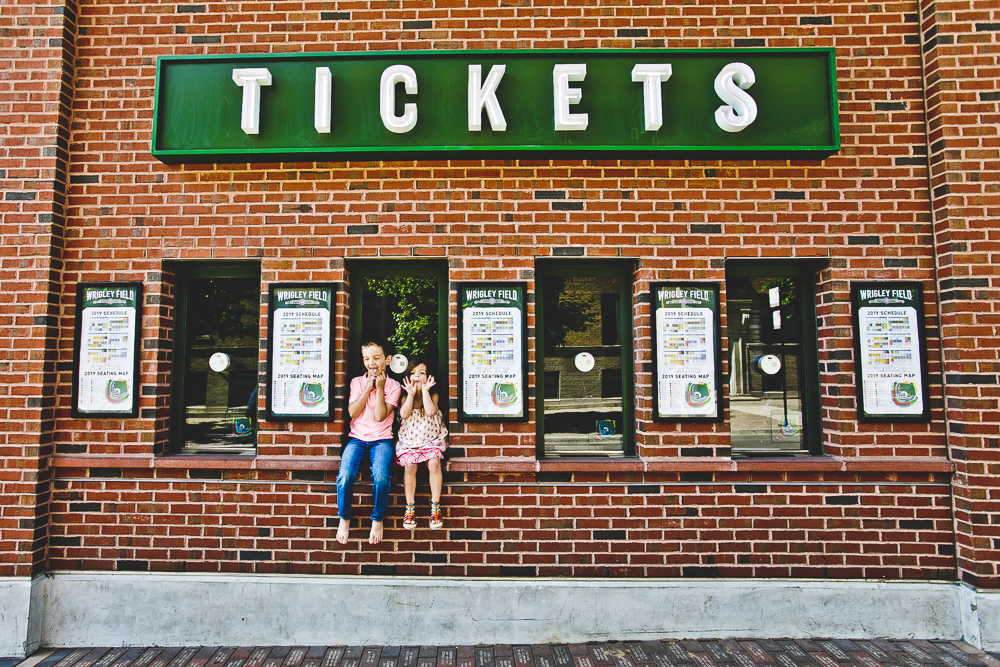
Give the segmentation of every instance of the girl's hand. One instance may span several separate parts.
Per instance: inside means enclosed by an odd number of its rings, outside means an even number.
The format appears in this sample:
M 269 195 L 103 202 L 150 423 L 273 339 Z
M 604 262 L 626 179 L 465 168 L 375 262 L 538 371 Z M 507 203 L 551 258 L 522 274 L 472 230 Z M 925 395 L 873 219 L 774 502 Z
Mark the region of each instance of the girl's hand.
M 427 376 L 423 383 L 422 388 L 423 392 L 428 392 L 431 388 L 435 386 L 436 383 L 433 376 Z
M 403 388 L 409 396 L 413 396 L 417 392 L 417 387 L 412 381 L 409 377 L 403 378 Z

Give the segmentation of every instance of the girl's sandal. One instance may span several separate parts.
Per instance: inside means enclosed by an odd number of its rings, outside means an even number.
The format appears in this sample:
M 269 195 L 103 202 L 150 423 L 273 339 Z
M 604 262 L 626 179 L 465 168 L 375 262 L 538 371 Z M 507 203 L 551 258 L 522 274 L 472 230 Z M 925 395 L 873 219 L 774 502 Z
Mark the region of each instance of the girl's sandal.
M 415 516 L 415 510 L 412 506 L 408 506 L 404 514 L 403 521 L 403 525 L 404 529 L 412 530 L 416 528 L 417 524 Z
M 439 529 L 443 527 L 443 522 L 440 508 L 437 503 L 432 503 L 429 525 L 430 529 Z

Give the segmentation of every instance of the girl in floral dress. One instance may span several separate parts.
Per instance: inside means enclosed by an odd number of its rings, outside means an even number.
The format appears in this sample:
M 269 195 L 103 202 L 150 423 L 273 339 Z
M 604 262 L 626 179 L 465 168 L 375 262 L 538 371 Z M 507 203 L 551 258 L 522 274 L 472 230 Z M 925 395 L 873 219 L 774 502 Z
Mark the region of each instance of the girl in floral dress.
M 403 386 L 406 396 L 399 409 L 401 421 L 396 447 L 396 455 L 399 465 L 404 466 L 404 488 L 407 501 L 402 527 L 413 530 L 416 526 L 415 505 L 416 473 L 418 464 L 427 461 L 431 491 L 430 529 L 440 529 L 443 525 L 440 507 L 440 498 L 442 487 L 442 474 L 441 461 L 447 445 L 448 432 L 438 408 L 438 393 L 431 393 L 436 384 L 434 378 L 430 375 L 425 361 L 418 357 L 410 361 L 404 374 Z

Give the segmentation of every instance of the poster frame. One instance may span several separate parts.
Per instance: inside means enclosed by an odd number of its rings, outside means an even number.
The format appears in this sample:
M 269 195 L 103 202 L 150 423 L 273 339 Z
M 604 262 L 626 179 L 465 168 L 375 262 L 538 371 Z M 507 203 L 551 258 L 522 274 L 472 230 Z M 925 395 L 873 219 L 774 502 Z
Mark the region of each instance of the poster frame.
M 895 422 L 926 423 L 931 421 L 927 353 L 923 296 L 923 284 L 917 281 L 851 281 L 850 286 L 851 294 L 852 330 L 854 341 L 854 367 L 857 419 L 858 423 L 886 423 Z M 908 415 L 867 413 L 864 404 L 864 379 L 860 324 L 860 292 L 865 289 L 895 290 L 912 289 L 916 295 L 917 341 L 919 353 L 921 392 L 923 399 L 923 409 L 920 414 Z
M 73 371 L 71 402 L 71 416 L 75 418 L 104 417 L 137 418 L 140 413 L 139 405 L 141 397 L 140 364 L 143 298 L 143 284 L 140 280 L 126 282 L 82 282 L 77 284 L 75 301 L 76 305 L 74 332 Z M 79 406 L 79 384 L 81 364 L 83 312 L 84 295 L 89 288 L 113 289 L 120 288 L 136 288 L 136 298 L 135 315 L 133 319 L 134 328 L 131 333 L 133 337 L 133 362 L 132 376 L 135 398 L 129 411 L 80 411 Z
M 651 362 L 653 405 L 652 415 L 654 423 L 675 423 L 679 422 L 700 423 L 720 423 L 724 420 L 722 375 L 721 368 L 721 323 L 720 282 L 680 281 L 658 281 L 650 283 L 650 335 L 652 339 L 653 354 Z M 714 303 L 714 321 L 712 335 L 712 343 L 714 351 L 714 378 L 716 390 L 716 407 L 715 414 L 711 416 L 671 415 L 660 415 L 659 404 L 659 389 L 657 365 L 662 343 L 657 335 L 656 327 L 657 295 L 658 290 L 672 287 L 685 288 L 710 289 L 713 293 Z
M 267 362 L 266 367 L 266 412 L 269 421 L 282 422 L 331 422 L 335 420 L 335 402 L 334 386 L 335 366 L 334 360 L 335 344 L 333 336 L 336 325 L 338 282 L 280 282 L 268 284 Z M 274 344 L 278 341 L 274 335 L 275 301 L 275 293 L 276 289 L 327 289 L 330 293 L 330 309 L 329 328 L 324 334 L 327 340 L 326 347 L 328 363 L 329 393 L 327 414 L 315 414 L 299 415 L 275 413 L 272 405 L 273 389 Z
M 526 281 L 464 281 L 456 284 L 458 351 L 456 384 L 458 400 L 456 414 L 457 421 L 464 423 L 502 422 L 527 422 L 529 418 L 528 371 L 527 346 L 527 307 L 529 295 Z M 522 311 L 520 337 L 521 358 L 522 362 L 521 391 L 524 398 L 522 414 L 518 416 L 499 416 L 479 415 L 466 413 L 464 405 L 464 379 L 465 340 L 463 331 L 464 325 L 464 309 L 462 303 L 463 290 L 473 287 L 479 289 L 499 289 L 516 288 L 521 290 L 522 298 Z

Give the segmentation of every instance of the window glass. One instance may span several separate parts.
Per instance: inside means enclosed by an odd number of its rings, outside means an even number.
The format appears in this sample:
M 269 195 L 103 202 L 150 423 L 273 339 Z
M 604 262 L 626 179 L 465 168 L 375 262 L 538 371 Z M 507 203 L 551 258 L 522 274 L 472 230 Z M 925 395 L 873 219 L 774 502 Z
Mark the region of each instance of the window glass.
M 807 450 L 804 402 L 804 356 L 803 299 L 811 296 L 812 290 L 804 291 L 804 278 L 800 275 L 772 275 L 765 270 L 755 275 L 728 276 L 727 285 L 727 305 L 730 377 L 729 384 L 731 445 L 735 452 L 777 452 Z
M 386 340 L 391 350 L 409 360 L 418 356 L 423 357 L 430 366 L 435 379 L 441 413 L 448 420 L 448 287 L 446 263 L 429 261 L 353 261 L 348 264 L 350 283 L 348 323 L 348 343 L 346 351 L 347 381 L 364 373 L 361 351 L 361 341 L 379 338 Z M 403 377 L 389 369 L 388 376 L 401 382 Z M 346 419 L 345 430 L 351 422 Z
M 382 338 L 391 344 L 395 352 L 409 359 L 418 356 L 424 357 L 433 369 L 439 369 L 439 290 L 437 277 L 388 276 L 361 277 L 360 303 L 361 339 Z M 439 382 L 443 385 L 444 377 L 439 370 L 435 370 Z M 360 352 L 352 362 L 360 364 Z M 391 372 L 392 377 L 401 380 L 401 376 Z
M 182 351 L 183 386 L 178 397 L 180 406 L 179 448 L 182 453 L 253 452 L 256 443 L 258 371 L 259 359 L 260 275 L 244 277 L 205 276 L 182 276 L 184 298 L 179 302 L 184 331 Z
M 622 278 L 618 275 L 543 275 L 540 282 L 544 321 L 540 327 L 544 377 L 543 412 L 544 431 L 542 437 L 545 455 L 622 455 L 625 447 L 625 412 L 623 402 L 623 352 L 620 338 Z

